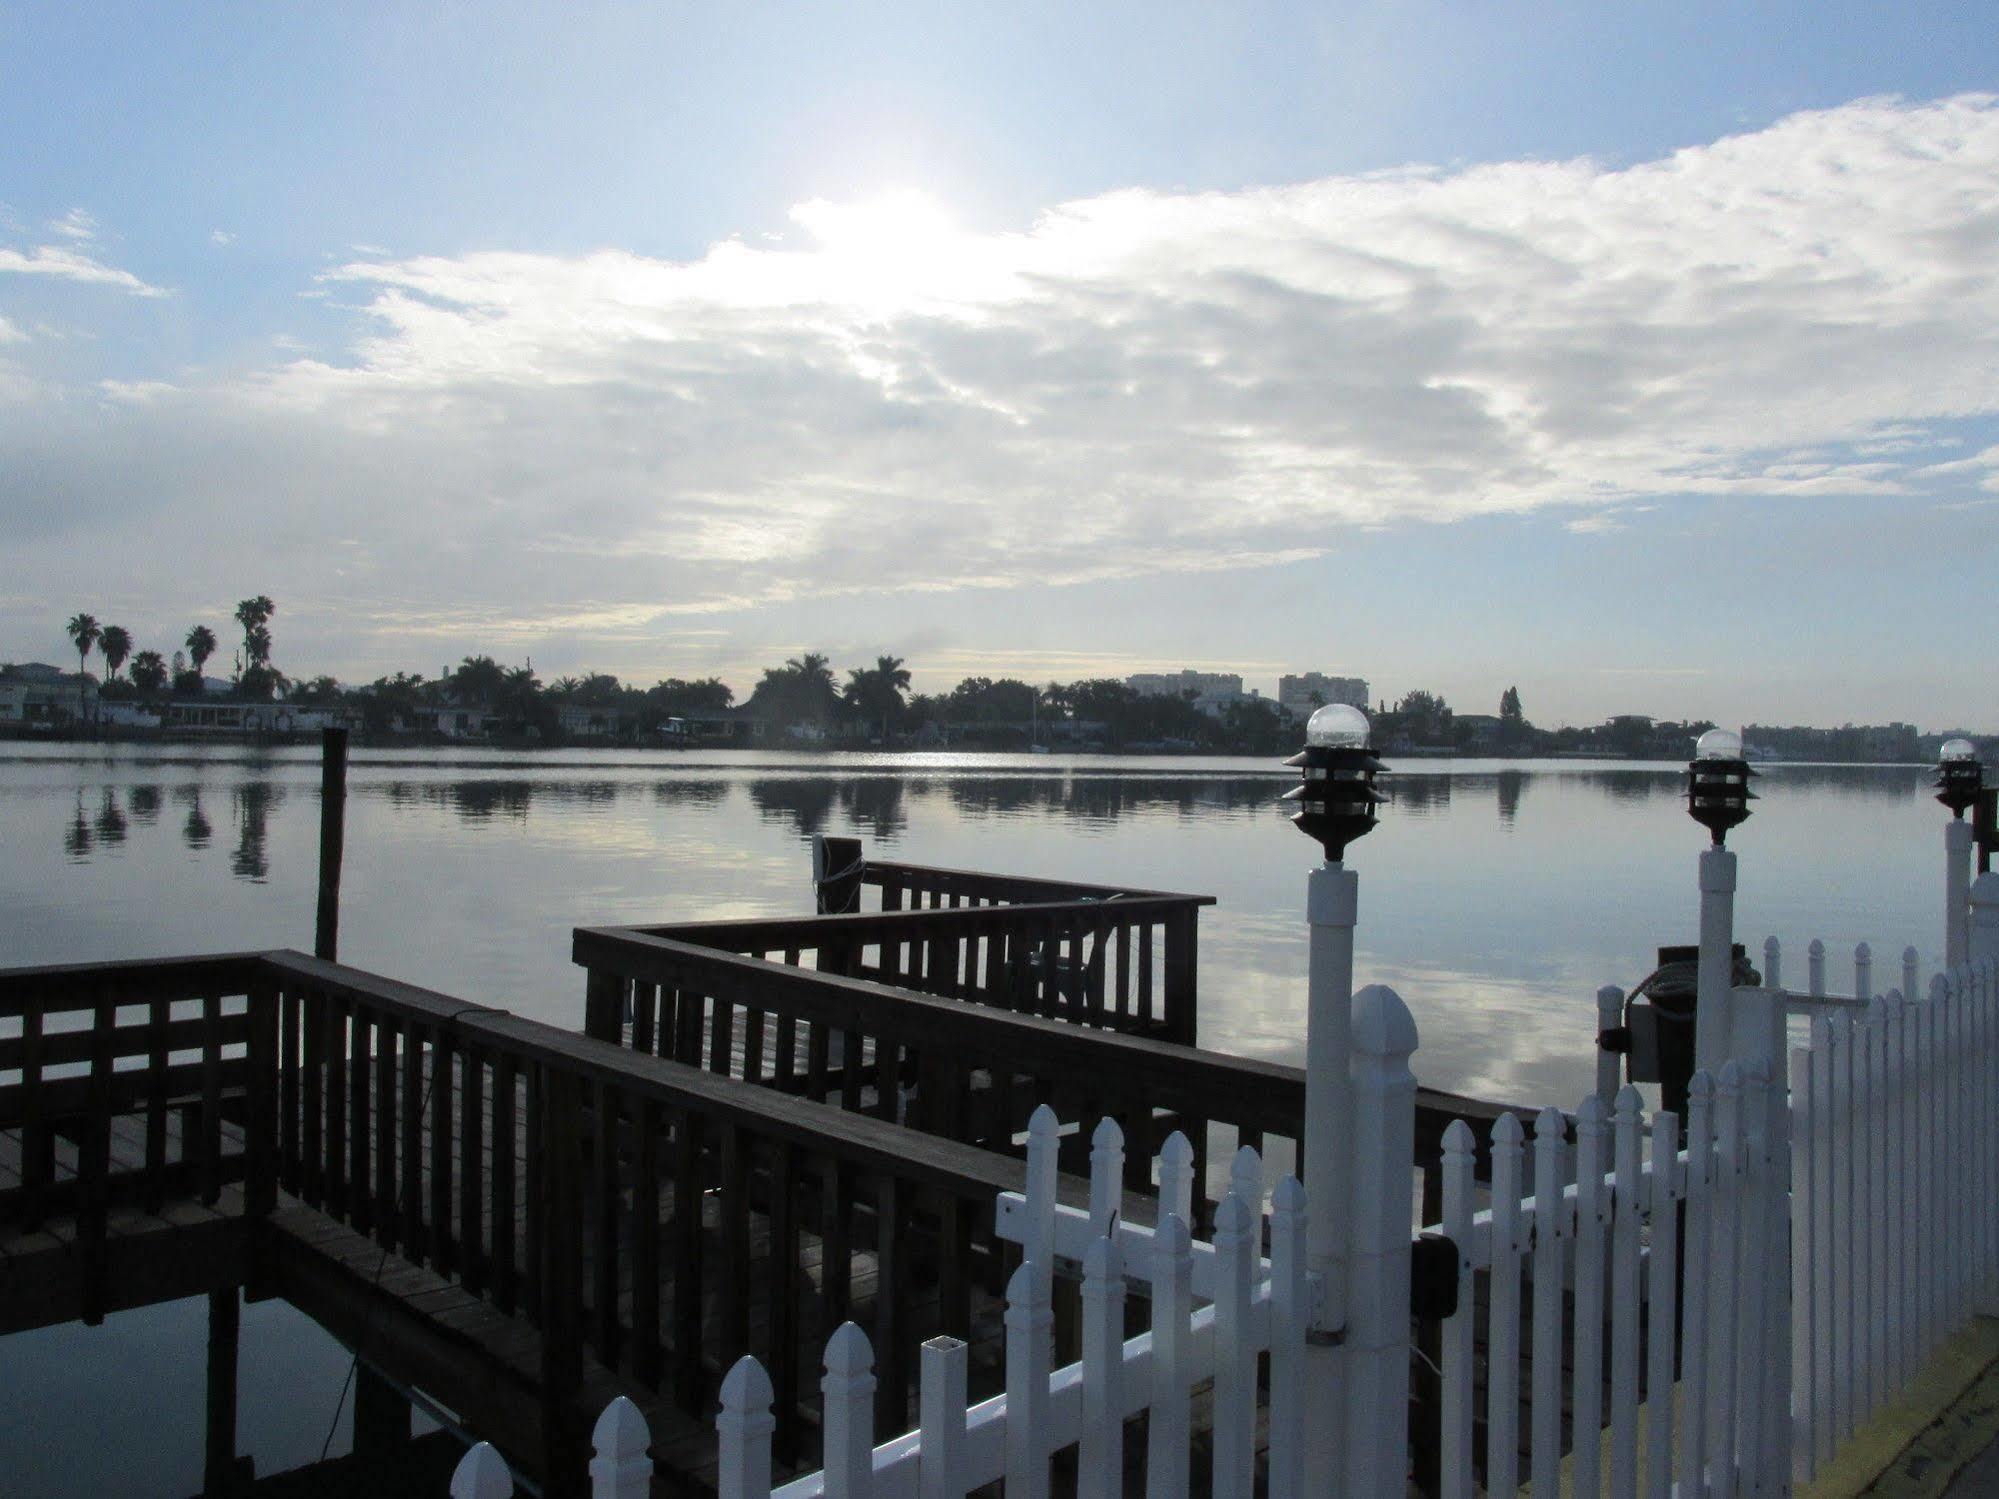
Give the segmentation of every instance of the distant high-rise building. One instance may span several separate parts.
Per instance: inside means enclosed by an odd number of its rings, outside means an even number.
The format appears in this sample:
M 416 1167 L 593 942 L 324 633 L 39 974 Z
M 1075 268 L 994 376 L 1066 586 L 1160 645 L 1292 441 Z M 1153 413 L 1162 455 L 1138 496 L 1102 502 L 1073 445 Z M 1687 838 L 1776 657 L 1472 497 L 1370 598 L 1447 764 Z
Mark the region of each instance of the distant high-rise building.
M 1197 709 L 1211 716 L 1219 716 L 1228 704 L 1245 697 L 1241 674 L 1200 672 L 1189 669 L 1174 673 L 1133 674 L 1125 679 L 1127 687 L 1143 695 L 1179 697 L 1191 696 Z
M 1317 671 L 1280 677 L 1278 700 L 1280 705 L 1295 718 L 1307 718 L 1316 707 L 1338 703 L 1365 709 L 1369 706 L 1369 683 L 1363 678 L 1328 676 Z

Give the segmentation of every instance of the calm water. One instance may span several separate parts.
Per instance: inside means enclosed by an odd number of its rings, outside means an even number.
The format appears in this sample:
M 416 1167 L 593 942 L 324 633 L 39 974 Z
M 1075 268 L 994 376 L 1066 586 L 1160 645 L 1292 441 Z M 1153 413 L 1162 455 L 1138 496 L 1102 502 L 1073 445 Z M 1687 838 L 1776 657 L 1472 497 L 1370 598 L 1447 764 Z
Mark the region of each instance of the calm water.
M 800 756 L 736 752 L 507 754 L 365 751 L 351 764 L 341 957 L 346 961 L 569 1027 L 580 1024 L 582 981 L 567 957 L 572 925 L 808 912 L 807 840 L 816 831 L 855 833 L 885 855 L 917 862 L 1213 893 L 1201 934 L 1202 1044 L 1292 1062 L 1302 1058 L 1303 878 L 1315 849 L 1286 824 L 1277 801 L 1293 774 L 1266 761 L 1033 756 Z M 1395 774 L 1382 828 L 1351 851 L 1363 889 L 1356 976 L 1393 984 L 1414 1009 L 1424 1038 L 1414 1066 L 1424 1083 L 1534 1104 L 1572 1104 L 1592 1081 L 1594 988 L 1644 976 L 1656 945 L 1695 939 L 1695 858 L 1706 837 L 1683 813 L 1679 765 L 1419 761 Z M 0 963 L 19 964 L 270 946 L 311 947 L 318 816 L 317 752 L 96 749 L 0 745 Z M 1741 855 L 1738 937 L 1781 936 L 1800 983 L 1805 942 L 1821 935 L 1836 955 L 1871 940 L 1884 988 L 1909 942 L 1930 972 L 1940 957 L 1941 812 L 1922 767 L 1766 767 L 1754 819 L 1732 838 Z M 7 1492 L 186 1493 L 199 1488 L 200 1310 L 174 1306 L 0 1343 L 0 1468 Z M 270 1303 L 245 1314 L 243 1445 L 267 1472 L 316 1456 L 337 1398 L 346 1356 L 295 1314 Z M 162 1436 L 140 1458 L 49 1434 L 112 1429 L 136 1397 L 152 1403 Z M 1833 988 L 1847 988 L 1851 959 L 1833 967 Z

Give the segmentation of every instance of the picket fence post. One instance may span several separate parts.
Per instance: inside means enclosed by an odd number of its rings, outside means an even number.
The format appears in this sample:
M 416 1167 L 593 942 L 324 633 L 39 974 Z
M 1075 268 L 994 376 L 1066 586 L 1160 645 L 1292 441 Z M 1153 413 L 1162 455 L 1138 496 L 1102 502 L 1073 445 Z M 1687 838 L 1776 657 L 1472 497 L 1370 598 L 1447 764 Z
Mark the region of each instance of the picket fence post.
M 1191 1242 L 1186 1222 L 1177 1212 L 1164 1215 L 1156 1230 L 1151 1269 L 1152 1295 L 1153 1384 L 1148 1422 L 1147 1499 L 1185 1499 L 1189 1489 L 1190 1383 Z M 1012 1429 L 1012 1405 L 1009 1391 L 1009 1435 Z
M 962 1499 L 970 1485 L 964 1472 L 969 1358 L 969 1346 L 961 1339 L 940 1335 L 923 1343 L 920 1358 L 919 1424 L 920 1428 L 919 1493 L 922 1499 Z M 720 1499 L 734 1499 L 725 1493 Z
M 1474 1362 L 1475 1340 L 1474 1269 L 1470 1252 L 1474 1204 L 1475 1136 L 1464 1119 L 1454 1119 L 1444 1131 L 1442 1162 L 1445 1234 L 1458 1248 L 1457 1310 L 1443 1325 L 1443 1398 L 1441 1444 L 1441 1499 L 1472 1499 L 1474 1492 Z
M 1398 1497 L 1405 1493 L 1408 1420 L 1411 1174 L 1414 1151 L 1415 1078 L 1409 1064 L 1420 1038 L 1408 1006 L 1386 985 L 1369 985 L 1354 997 L 1351 1068 L 1353 1185 L 1350 1244 L 1347 1364 L 1347 1495 L 1354 1499 Z
M 1763 981 L 1765 986 L 1774 989 L 1781 989 L 1781 946 L 1778 938 L 1773 934 L 1766 938 L 1764 945 L 1764 968 Z
M 1051 1367 L 1053 1314 L 1050 1293 L 1052 1270 L 1026 1259 L 1009 1281 L 1004 1322 L 1006 1333 L 1005 1493 L 1024 1499 L 1045 1499 L 1049 1491 L 1048 1382 Z
M 767 1499 L 771 1486 L 771 1442 L 776 1423 L 772 1410 L 773 1385 L 759 1361 L 747 1354 L 740 1357 L 722 1383 L 717 1419 L 719 1457 L 717 1487 L 718 1499 Z
M 822 1383 L 822 1412 L 825 1499 L 868 1499 L 872 1486 L 874 1377 L 872 1346 L 862 1329 L 851 1321 L 842 1324 L 826 1345 Z
M 589 1464 L 593 1499 L 645 1499 L 649 1495 L 654 1465 L 649 1453 L 651 1438 L 648 1426 L 636 1403 L 620 1394 L 608 1404 L 594 1425 L 592 1438 L 594 1454 Z
M 497 1450 L 489 1442 L 481 1441 L 467 1451 L 455 1468 L 449 1487 L 450 1499 L 510 1499 L 514 1492 L 514 1484 L 508 1466 Z
M 1808 993 L 1814 997 L 1823 996 L 1825 992 L 1825 945 L 1822 939 L 1813 938 L 1808 947 Z
M 1304 1351 L 1311 1319 L 1306 1276 L 1307 1205 L 1301 1183 L 1289 1174 L 1279 1181 L 1273 1195 L 1270 1222 L 1271 1254 L 1271 1330 L 1268 1474 L 1272 1499 L 1292 1499 L 1302 1493 L 1302 1450 L 1304 1438 Z
M 1124 1259 L 1117 1240 L 1107 1235 L 1095 1239 L 1084 1260 L 1082 1366 L 1084 1412 L 1078 1462 L 1078 1492 L 1120 1499 L 1123 1474 L 1122 1350 L 1125 1306 Z M 962 1499 L 962 1488 L 951 1499 Z
M 1258 1221 L 1241 1195 L 1232 1190 L 1218 1208 L 1213 1236 L 1216 1281 L 1212 1295 L 1216 1315 L 1215 1368 L 1212 1403 L 1212 1494 L 1215 1499 L 1252 1499 L 1255 1461 L 1255 1418 L 1258 1356 L 1249 1326 Z M 1406 1406 L 1406 1395 L 1397 1402 Z

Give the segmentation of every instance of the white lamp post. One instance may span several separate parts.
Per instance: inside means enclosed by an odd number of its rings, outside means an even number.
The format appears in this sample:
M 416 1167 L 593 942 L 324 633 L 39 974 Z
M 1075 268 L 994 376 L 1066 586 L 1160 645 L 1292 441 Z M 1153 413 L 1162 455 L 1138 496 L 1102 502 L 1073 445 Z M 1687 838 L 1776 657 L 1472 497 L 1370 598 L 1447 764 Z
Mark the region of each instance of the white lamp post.
M 1701 735 L 1688 768 L 1688 813 L 1710 830 L 1714 843 L 1700 855 L 1699 880 L 1701 896 L 1696 999 L 1695 1066 L 1718 1073 L 1728 1058 L 1732 1032 L 1733 958 L 1733 909 L 1736 886 L 1736 859 L 1724 846 L 1725 834 L 1750 816 L 1748 779 L 1755 774 L 1744 757 L 1741 734 L 1717 727 Z
M 1946 826 L 1946 967 L 1955 968 L 1967 960 L 1969 945 L 1969 898 L 1974 831 L 1964 814 L 1976 804 L 1983 787 L 1983 769 L 1971 741 L 1955 737 L 1941 746 L 1936 784 L 1937 800 L 1952 811 L 1952 819 Z
M 1303 1456 L 1304 1493 L 1337 1493 L 1342 1477 L 1345 1358 L 1341 1344 L 1347 1325 L 1346 1205 L 1351 1194 L 1352 1094 L 1349 1072 L 1352 1047 L 1353 937 L 1357 911 L 1357 876 L 1341 862 L 1347 844 L 1372 830 L 1382 795 L 1372 784 L 1382 766 L 1371 750 L 1371 727 L 1364 713 L 1346 704 L 1318 708 L 1308 721 L 1305 750 L 1285 763 L 1300 767 L 1302 783 L 1285 796 L 1298 804 L 1293 823 L 1322 844 L 1326 859 L 1308 875 L 1307 913 L 1310 930 L 1304 1180 L 1307 1214 L 1307 1268 L 1317 1285 L 1305 1362 L 1309 1410 Z

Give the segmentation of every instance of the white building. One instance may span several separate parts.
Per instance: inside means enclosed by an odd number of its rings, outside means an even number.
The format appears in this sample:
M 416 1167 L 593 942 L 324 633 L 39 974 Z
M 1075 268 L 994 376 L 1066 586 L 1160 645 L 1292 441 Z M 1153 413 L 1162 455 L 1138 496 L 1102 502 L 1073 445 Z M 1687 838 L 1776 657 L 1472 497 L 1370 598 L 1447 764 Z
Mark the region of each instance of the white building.
M 173 700 L 164 706 L 163 727 L 173 731 L 269 734 L 277 735 L 316 732 L 328 727 L 357 727 L 361 720 L 358 711 L 338 706 L 314 706 L 281 702 L 210 701 L 190 698 Z
M 1296 719 L 1306 719 L 1319 705 L 1344 704 L 1365 710 L 1369 705 L 1369 683 L 1363 678 L 1330 676 L 1317 671 L 1280 677 L 1278 698 L 1280 706 Z
M 44 662 L 0 666 L 0 724 L 36 725 L 51 729 L 66 726 L 93 715 L 98 699 L 97 682 L 82 673 L 69 673 Z
M 1135 674 L 1125 678 L 1128 688 L 1143 695 L 1191 698 L 1196 708 L 1211 717 L 1219 717 L 1229 704 L 1242 700 L 1245 696 L 1242 677 L 1233 673 L 1205 673 L 1189 669 L 1174 673 Z

